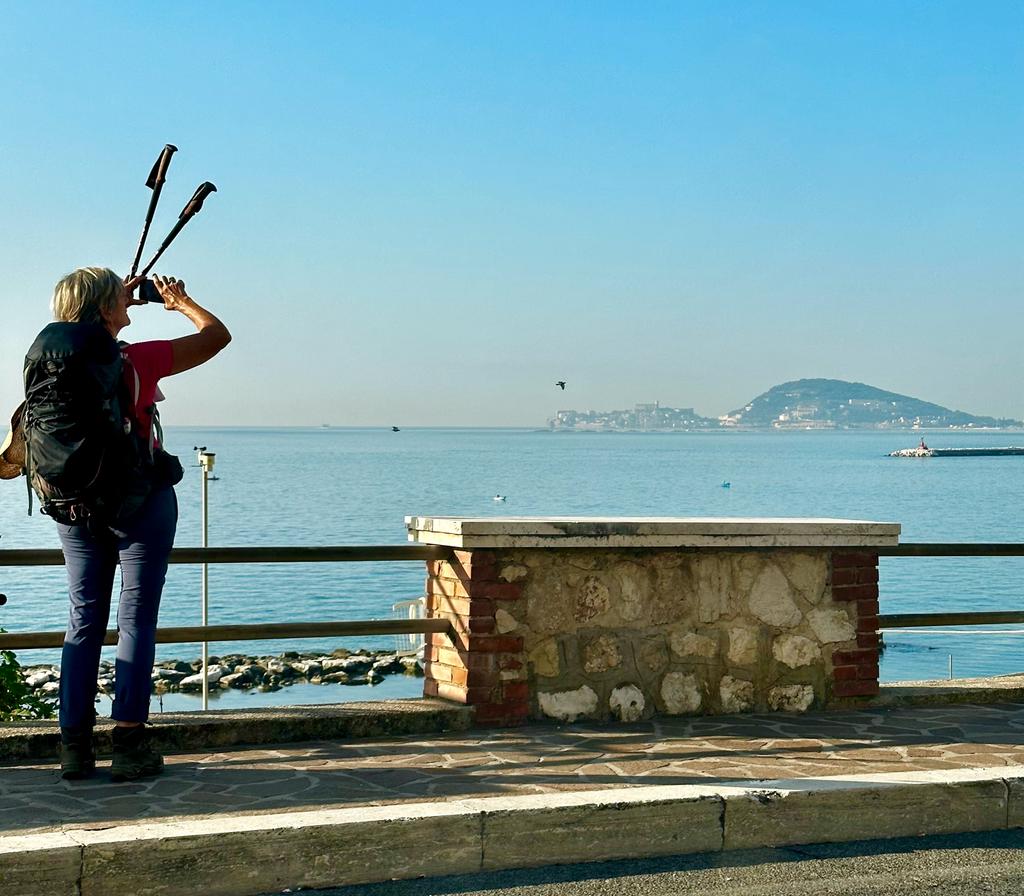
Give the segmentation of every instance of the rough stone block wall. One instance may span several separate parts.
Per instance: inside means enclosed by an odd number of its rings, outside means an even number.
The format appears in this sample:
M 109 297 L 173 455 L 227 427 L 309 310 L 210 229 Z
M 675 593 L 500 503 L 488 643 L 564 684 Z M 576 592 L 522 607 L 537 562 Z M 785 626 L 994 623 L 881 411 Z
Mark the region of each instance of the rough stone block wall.
M 454 645 L 443 635 L 433 635 L 427 649 L 425 693 L 474 705 L 478 724 L 511 725 L 528 718 L 638 720 L 656 714 L 708 714 L 759 711 L 802 711 L 878 692 L 877 555 L 816 549 L 771 552 L 588 548 L 584 549 L 496 549 L 453 552 L 451 560 L 428 563 L 428 615 L 450 618 L 458 635 Z

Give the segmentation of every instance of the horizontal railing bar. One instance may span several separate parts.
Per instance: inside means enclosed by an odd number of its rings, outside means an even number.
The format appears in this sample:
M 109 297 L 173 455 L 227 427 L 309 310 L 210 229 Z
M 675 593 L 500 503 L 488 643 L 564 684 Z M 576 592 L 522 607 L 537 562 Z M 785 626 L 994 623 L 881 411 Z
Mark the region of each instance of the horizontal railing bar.
M 414 544 L 399 545 L 284 547 L 186 547 L 173 549 L 169 561 L 174 564 L 360 562 L 385 561 L 422 561 L 447 559 L 455 549 L 447 546 Z M 781 551 L 790 552 L 805 552 L 811 550 L 873 553 L 883 556 L 911 557 L 1016 556 L 1024 556 L 1024 543 L 907 543 L 898 545 L 876 547 L 835 545 L 829 546 L 757 546 L 739 547 L 717 546 L 693 546 L 676 549 L 690 553 L 745 552 L 765 553 Z M 0 567 L 57 566 L 65 564 L 62 552 L 54 549 L 0 549 Z
M 437 545 L 408 544 L 400 545 L 281 547 L 199 547 L 177 548 L 171 552 L 170 562 L 177 564 L 217 563 L 256 563 L 417 561 L 447 559 L 455 548 Z M 772 552 L 777 551 L 804 552 L 815 549 L 828 551 L 845 550 L 853 552 L 875 553 L 881 556 L 1024 556 L 1024 543 L 906 543 L 898 545 L 876 547 L 856 546 L 759 546 L 733 547 L 708 545 L 679 548 L 688 552 Z M 61 551 L 53 549 L 0 549 L 0 567 L 63 565 L 64 559 Z
M 301 563 L 324 562 L 417 561 L 440 560 L 449 557 L 454 549 L 444 546 L 409 544 L 397 545 L 282 547 L 185 547 L 172 549 L 170 563 L 177 564 L 220 563 Z M 43 566 L 57 566 L 65 564 L 62 551 L 53 549 L 0 549 L 0 567 Z
M 409 544 L 399 545 L 297 547 L 237 547 L 179 548 L 172 550 L 170 562 L 182 564 L 195 563 L 243 563 L 266 562 L 288 563 L 315 562 L 422 561 L 444 559 L 451 555 L 452 549 L 444 546 Z
M 935 626 L 993 624 L 1019 623 L 1024 622 L 1024 611 L 982 611 L 978 612 L 918 613 L 896 614 L 881 614 L 878 618 L 878 629 L 926 627 Z
M 1024 556 L 1024 543 L 906 543 L 897 545 L 879 546 L 851 545 L 834 544 L 830 545 L 757 545 L 735 546 L 714 544 L 682 546 L 674 548 L 659 548 L 655 550 L 691 553 L 752 553 L 761 554 L 782 552 L 795 553 L 817 552 L 822 553 L 860 553 L 899 557 L 1020 556 Z
M 953 629 L 941 628 L 937 629 L 917 628 L 910 628 L 906 629 L 886 629 L 887 633 L 917 634 L 926 635 L 933 634 L 947 637 L 952 634 L 969 635 L 1024 635 L 1024 629 L 977 629 L 973 628 L 963 629 Z
M 910 557 L 918 556 L 922 557 L 993 556 L 1024 556 L 1024 543 L 905 543 L 897 545 L 874 548 L 863 548 L 862 551 L 887 556 Z
M 897 545 L 877 546 L 849 545 L 805 546 L 790 545 L 728 546 L 711 545 L 691 546 L 674 549 L 691 553 L 731 553 L 738 552 L 765 553 L 784 552 L 797 553 L 813 551 L 831 553 L 841 552 L 875 554 L 881 556 L 904 557 L 915 557 L 1024 556 L 1024 543 L 905 543 Z
M 327 636 L 386 635 L 441 633 L 452 637 L 454 631 L 448 619 L 434 619 L 364 620 L 263 624 L 178 627 L 161 628 L 156 631 L 156 643 L 188 643 L 234 641 L 253 641 L 295 638 L 311 638 Z M 51 632 L 0 633 L 0 650 L 58 648 L 63 645 L 65 632 Z M 108 630 L 104 640 L 104 645 L 115 645 L 117 641 L 117 630 Z

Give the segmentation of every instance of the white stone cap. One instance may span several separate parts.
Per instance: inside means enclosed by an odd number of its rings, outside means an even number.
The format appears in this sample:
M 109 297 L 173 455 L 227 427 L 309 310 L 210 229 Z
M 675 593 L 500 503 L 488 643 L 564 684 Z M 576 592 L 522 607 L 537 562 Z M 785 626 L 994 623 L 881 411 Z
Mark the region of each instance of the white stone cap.
M 897 545 L 900 531 L 900 523 L 854 520 L 799 518 L 550 517 L 503 517 L 469 518 L 406 516 L 409 541 L 463 548 L 526 548 L 609 547 L 624 548 L 707 547 L 855 547 L 866 548 Z

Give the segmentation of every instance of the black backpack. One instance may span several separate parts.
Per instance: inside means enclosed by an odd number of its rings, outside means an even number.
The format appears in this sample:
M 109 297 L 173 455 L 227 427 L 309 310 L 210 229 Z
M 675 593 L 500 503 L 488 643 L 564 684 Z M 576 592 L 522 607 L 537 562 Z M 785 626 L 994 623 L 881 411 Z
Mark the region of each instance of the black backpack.
M 55 322 L 42 329 L 25 358 L 24 377 L 26 401 L 23 419 L 30 514 L 33 489 L 39 498 L 42 512 L 65 524 L 85 524 L 96 533 L 121 523 L 139 509 L 154 485 L 154 460 L 149 446 L 136 434 L 130 411 L 130 398 L 122 377 L 123 363 L 120 346 L 102 324 Z

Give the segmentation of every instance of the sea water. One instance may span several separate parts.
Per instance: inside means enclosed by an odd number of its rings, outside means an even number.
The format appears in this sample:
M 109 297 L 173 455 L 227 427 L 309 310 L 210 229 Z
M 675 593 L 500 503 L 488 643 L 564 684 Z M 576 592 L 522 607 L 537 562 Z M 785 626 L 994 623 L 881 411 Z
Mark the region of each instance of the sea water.
M 1024 457 L 889 458 L 888 451 L 918 444 L 919 432 L 803 432 L 583 433 L 517 429 L 203 428 L 167 428 L 167 447 L 186 464 L 186 477 L 177 488 L 180 510 L 177 546 L 201 544 L 201 474 L 194 462 L 196 445 L 216 453 L 215 480 L 209 484 L 209 544 L 216 546 L 344 545 L 396 544 L 406 542 L 405 515 L 825 517 L 900 522 L 903 542 L 1023 542 Z M 209 566 L 210 624 L 393 618 L 393 604 L 422 595 L 425 572 L 422 562 L 216 565 Z M 881 558 L 881 609 L 883 613 L 1018 609 L 1022 606 L 1024 558 Z M 983 626 L 1002 634 L 889 633 L 881 666 L 882 681 L 947 677 L 951 655 L 956 677 L 1004 674 L 1024 670 L 1022 626 Z M 0 611 L 0 625 L 10 631 L 61 630 L 67 615 L 63 567 L 0 568 L 0 589 L 10 600 Z M 37 513 L 27 517 L 24 480 L 0 483 L 0 548 L 58 548 L 53 522 Z M 171 566 L 161 608 L 162 626 L 198 625 L 200 621 L 200 568 Z M 394 637 L 210 644 L 210 654 L 395 647 Z M 366 698 L 366 688 L 305 687 L 270 695 L 232 694 L 217 704 L 271 702 L 303 702 Z M 994 446 L 1024 443 L 1024 434 L 999 432 L 925 433 L 930 447 Z M 161 645 L 158 657 L 192 660 L 199 655 L 199 645 Z M 388 680 L 386 696 L 418 694 L 420 682 Z M 23 664 L 56 660 L 56 650 L 21 653 Z

